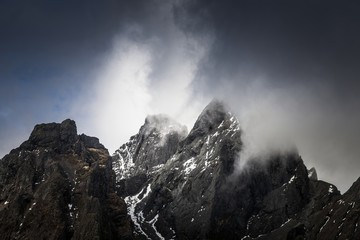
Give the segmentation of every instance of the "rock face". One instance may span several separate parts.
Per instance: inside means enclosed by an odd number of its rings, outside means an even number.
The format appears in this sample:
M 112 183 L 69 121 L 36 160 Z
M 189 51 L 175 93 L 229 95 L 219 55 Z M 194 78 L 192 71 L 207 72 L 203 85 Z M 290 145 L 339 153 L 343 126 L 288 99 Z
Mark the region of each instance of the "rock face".
M 296 150 L 278 153 L 274 152 L 265 157 L 255 157 L 246 162 L 240 170 L 234 167 L 241 157 L 243 145 L 241 139 L 242 134 L 238 120 L 226 108 L 220 101 L 213 101 L 203 110 L 190 133 L 186 136 L 179 125 L 166 118 L 156 117 L 158 123 L 152 124 L 151 117 L 147 119 L 137 135 L 131 137 L 129 142 L 121 146 L 113 156 L 113 167 L 117 175 L 117 193 L 124 197 L 128 207 L 128 211 L 134 223 L 135 229 L 134 233 L 138 239 L 360 239 L 356 228 L 359 221 L 360 179 L 348 192 L 341 196 L 335 186 L 317 179 L 315 168 L 308 171 Z M 165 131 L 175 125 L 171 131 Z
M 126 196 L 134 194 L 140 190 L 148 180 L 152 173 L 157 172 L 176 151 L 180 141 L 184 139 L 187 134 L 187 128 L 166 116 L 162 115 L 147 116 L 144 124 L 140 129 L 139 133 L 131 137 L 129 142 L 122 145 L 116 152 L 113 157 L 113 168 L 117 174 L 116 179 L 119 195 Z
M 97 138 L 77 134 L 75 122 L 71 120 L 65 120 L 60 124 L 54 123 L 37 125 L 31 134 L 30 138 L 3 158 L 0 162 L 0 234 L 2 239 L 132 239 L 132 224 L 126 210 L 126 203 L 115 192 L 115 175 L 111 165 L 111 159 L 107 151 Z

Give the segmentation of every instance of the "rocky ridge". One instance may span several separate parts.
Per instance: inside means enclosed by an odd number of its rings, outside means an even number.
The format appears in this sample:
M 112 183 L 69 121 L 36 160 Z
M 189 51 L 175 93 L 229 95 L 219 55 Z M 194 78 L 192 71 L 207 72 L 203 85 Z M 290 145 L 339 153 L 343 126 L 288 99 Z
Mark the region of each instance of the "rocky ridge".
M 0 161 L 0 231 L 2 239 L 123 239 L 132 239 L 132 224 L 127 213 L 125 202 L 115 192 L 115 175 L 112 169 L 110 156 L 106 148 L 101 144 L 97 138 L 77 134 L 75 122 L 68 119 L 59 124 L 55 123 L 36 125 L 28 140 L 19 147 L 13 150 Z
M 77 134 L 75 122 L 68 119 L 59 124 L 55 123 L 36 125 L 27 141 L 0 160 L 0 234 L 3 239 L 196 239 L 360 239 L 359 225 L 360 199 L 360 177 L 343 196 L 334 185 L 317 179 L 316 169 L 307 169 L 296 149 L 285 152 L 273 152 L 265 156 L 254 156 L 245 163 L 240 170 L 234 167 L 241 157 L 244 148 L 240 123 L 222 102 L 214 100 L 203 110 L 188 135 L 185 127 L 163 115 L 148 116 L 139 132 L 123 145 L 110 157 L 107 150 L 96 138 Z
M 318 180 L 315 169 L 307 170 L 299 154 L 294 150 L 285 153 L 275 152 L 265 157 L 255 157 L 247 162 L 240 172 L 234 170 L 234 163 L 242 155 L 242 146 L 240 124 L 234 115 L 220 102 L 215 100 L 206 107 L 197 120 L 193 128 L 186 137 L 178 137 L 176 141 L 164 143 L 163 148 L 172 150 L 166 154 L 158 153 L 157 143 L 162 140 L 142 133 L 148 122 L 146 121 L 138 134 L 133 137 L 117 151 L 113 158 L 113 167 L 117 174 L 118 184 L 117 193 L 124 197 L 128 207 L 128 211 L 135 225 L 135 235 L 140 239 L 358 239 L 357 225 L 358 220 L 359 183 L 355 183 L 347 193 L 341 195 L 334 185 Z M 154 156 L 159 155 L 164 156 L 153 163 L 142 156 Z M 125 164 L 131 162 L 131 169 Z M 161 127 L 154 132 L 162 132 Z M 167 128 L 165 124 L 160 126 Z

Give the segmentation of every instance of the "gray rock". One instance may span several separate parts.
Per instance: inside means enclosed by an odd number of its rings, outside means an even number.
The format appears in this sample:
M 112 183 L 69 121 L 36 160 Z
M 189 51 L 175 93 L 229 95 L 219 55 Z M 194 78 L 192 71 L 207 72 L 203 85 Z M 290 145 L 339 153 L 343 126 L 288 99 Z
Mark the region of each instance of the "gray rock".
M 71 120 L 65 120 L 61 124 L 53 123 L 36 125 L 28 140 L 18 148 L 13 150 L 0 161 L 0 233 L 2 239 L 129 239 L 133 238 L 131 221 L 127 214 L 125 202 L 115 192 L 115 174 L 111 167 L 111 159 L 107 150 L 99 143 L 98 139 L 77 134 L 75 122 Z
M 140 128 L 139 133 L 131 137 L 129 141 L 121 146 L 115 153 L 113 156 L 113 168 L 116 173 L 118 192 L 121 196 L 127 196 L 127 193 L 132 194 L 140 190 L 148 180 L 155 172 L 159 171 L 166 162 L 176 151 L 180 141 L 184 139 L 187 134 L 187 129 L 175 121 L 164 115 L 155 115 L 146 117 L 144 125 Z
M 189 135 L 179 141 L 165 142 L 163 148 L 156 148 L 159 141 L 158 129 L 154 131 L 148 131 L 150 121 L 146 120 L 140 131 L 118 150 L 114 158 L 113 167 L 117 170 L 118 184 L 122 186 L 117 188 L 119 195 L 124 196 L 135 227 L 135 233 L 139 239 L 342 239 L 359 239 L 356 226 L 359 219 L 356 205 L 359 200 L 360 184 L 356 183 L 348 192 L 341 196 L 339 191 L 331 184 L 317 180 L 315 168 L 308 171 L 296 150 L 285 153 L 273 152 L 267 156 L 255 157 L 249 160 L 240 171 L 235 171 L 234 164 L 242 153 L 241 131 L 239 123 L 221 102 L 215 100 L 208 105 L 200 115 Z M 164 149 L 172 149 L 164 154 Z
M 360 177 L 345 194 L 341 195 L 335 186 L 317 179 L 315 168 L 308 170 L 296 150 L 285 152 L 272 152 L 267 155 L 254 156 L 239 169 L 234 167 L 243 154 L 242 133 L 239 122 L 220 101 L 214 100 L 202 112 L 188 135 L 186 128 L 163 115 L 148 116 L 137 134 L 119 148 L 112 157 L 97 138 L 84 135 L 77 135 L 75 121 L 66 120 L 60 124 L 53 123 L 36 125 L 28 140 L 12 151 L 0 161 L 0 232 L 2 239 L 209 239 L 360 239 L 359 223 L 360 201 Z
M 137 234 L 151 238 L 162 238 L 168 239 L 176 237 L 180 239 L 212 239 L 225 238 L 236 239 L 243 236 L 248 231 L 247 222 L 254 213 L 268 214 L 260 212 L 262 207 L 275 208 L 280 220 L 269 229 L 271 230 L 280 226 L 279 222 L 295 212 L 309 202 L 307 189 L 308 181 L 306 169 L 297 153 L 286 155 L 273 154 L 268 161 L 257 159 L 250 161 L 245 171 L 240 174 L 234 174 L 234 164 L 242 147 L 240 126 L 235 117 L 218 101 L 213 101 L 205 108 L 187 137 L 180 142 L 177 150 L 158 171 L 147 172 L 147 179 L 143 179 L 144 185 L 140 190 L 139 184 L 132 185 L 139 190 L 124 195 L 129 208 L 133 210 L 131 214 L 136 227 Z M 294 176 L 298 176 L 295 181 L 299 188 L 290 186 L 288 191 L 294 204 L 289 207 L 286 200 L 280 202 L 275 206 L 271 206 L 274 197 L 268 194 L 290 180 Z M 145 145 L 154 141 L 150 134 L 142 141 Z M 262 226 L 260 222 L 252 225 L 253 232 L 258 231 Z M 135 159 L 133 169 L 141 169 L 137 164 L 138 159 Z M 125 179 L 128 183 L 133 180 L 131 176 Z M 126 165 L 121 166 L 126 169 Z

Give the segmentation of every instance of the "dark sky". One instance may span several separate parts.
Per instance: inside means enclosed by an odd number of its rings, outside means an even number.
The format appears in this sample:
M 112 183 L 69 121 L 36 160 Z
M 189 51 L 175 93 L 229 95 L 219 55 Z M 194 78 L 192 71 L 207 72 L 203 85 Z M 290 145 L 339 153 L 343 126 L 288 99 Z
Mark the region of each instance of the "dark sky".
M 0 6 L 0 158 L 27 138 L 36 123 L 58 121 L 70 117 L 76 120 L 79 131 L 98 136 L 112 152 L 138 130 L 146 115 L 159 112 L 171 115 L 190 128 L 203 107 L 214 97 L 223 99 L 238 116 L 246 135 L 247 154 L 277 147 L 284 149 L 289 142 L 296 144 L 308 167 L 315 166 L 320 177 L 337 185 L 344 191 L 360 176 L 360 150 L 358 146 L 360 134 L 360 66 L 360 4 L 355 1 L 229 1 L 192 1 L 188 0 L 168 1 L 152 0 L 146 1 L 117 1 L 113 0 L 97 1 L 32 1 L 2 0 Z

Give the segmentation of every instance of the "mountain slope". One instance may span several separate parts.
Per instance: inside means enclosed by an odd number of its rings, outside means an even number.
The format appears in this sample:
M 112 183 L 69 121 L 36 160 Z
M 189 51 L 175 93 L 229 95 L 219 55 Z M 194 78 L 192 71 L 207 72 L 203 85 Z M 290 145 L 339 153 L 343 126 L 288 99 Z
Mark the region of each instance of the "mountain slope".
M 84 135 L 77 135 L 75 122 L 71 120 L 66 120 L 59 124 L 55 123 L 36 125 L 29 139 L 18 148 L 13 150 L 0 161 L 0 232 L 3 239 L 116 239 L 120 238 L 132 239 L 132 231 L 131 222 L 126 212 L 126 206 L 123 200 L 114 193 L 115 185 L 115 175 L 111 168 L 111 159 L 107 150 L 100 144 L 98 139 Z
M 243 147 L 239 122 L 226 108 L 221 102 L 214 100 L 203 110 L 189 134 L 170 143 L 165 142 L 162 148 L 171 149 L 166 155 L 160 154 L 162 150 L 156 147 L 160 139 L 143 133 L 147 120 L 138 134 L 120 148 L 113 158 L 113 166 L 116 170 L 119 181 L 118 194 L 125 197 L 129 213 L 135 225 L 135 233 L 139 239 L 339 239 L 345 236 L 349 239 L 357 239 L 357 207 L 354 202 L 359 201 L 358 187 L 354 186 L 350 192 L 341 196 L 335 186 L 318 180 L 314 168 L 308 171 L 297 151 L 281 152 L 273 152 L 267 156 L 255 157 L 249 160 L 240 171 L 234 170 L 235 161 L 241 157 Z M 164 156 L 154 162 L 154 158 L 147 158 L 146 156 Z M 334 223 L 328 225 L 328 221 L 334 219 Z M 154 132 L 162 132 L 160 127 Z M 325 231 L 328 226 L 331 230 Z M 345 214 L 350 218 L 344 218 Z M 162 127 L 167 128 L 165 123 Z M 131 168 L 129 163 L 131 158 Z

